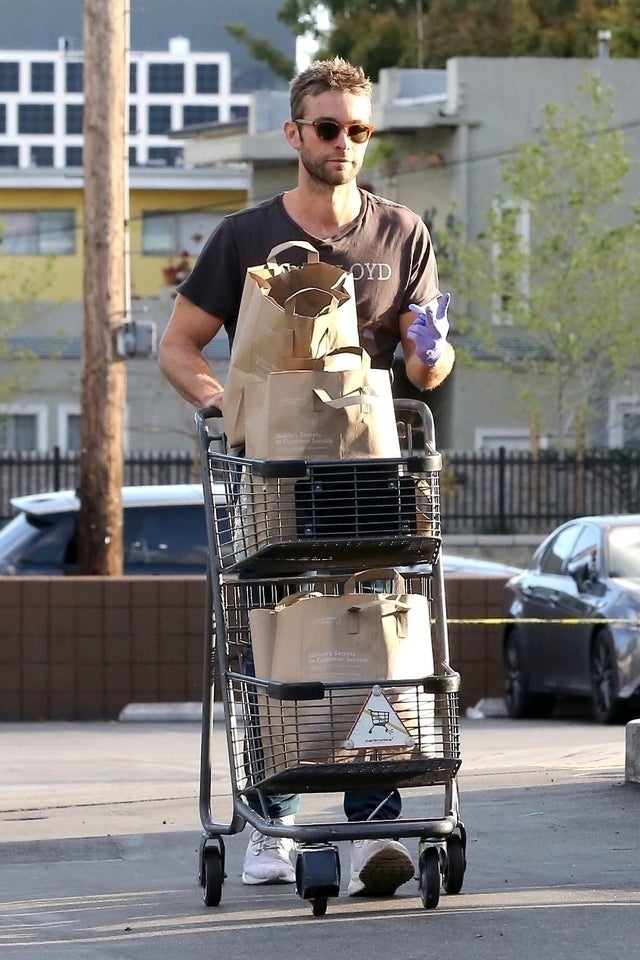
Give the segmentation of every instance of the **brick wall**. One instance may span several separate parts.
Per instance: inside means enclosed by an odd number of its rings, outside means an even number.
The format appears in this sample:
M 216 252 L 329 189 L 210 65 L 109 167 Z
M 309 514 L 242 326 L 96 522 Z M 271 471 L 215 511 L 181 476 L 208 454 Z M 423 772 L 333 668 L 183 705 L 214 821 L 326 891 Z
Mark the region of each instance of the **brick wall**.
M 0 721 L 115 719 L 128 703 L 191 702 L 201 700 L 204 626 L 205 581 L 204 577 L 167 578 L 8 578 L 0 578 Z M 502 696 L 502 670 L 500 658 L 501 626 L 450 624 L 451 665 L 462 675 L 461 710 L 483 698 Z M 453 620 L 503 616 L 506 606 L 505 578 L 452 575 L 447 577 L 448 616 Z

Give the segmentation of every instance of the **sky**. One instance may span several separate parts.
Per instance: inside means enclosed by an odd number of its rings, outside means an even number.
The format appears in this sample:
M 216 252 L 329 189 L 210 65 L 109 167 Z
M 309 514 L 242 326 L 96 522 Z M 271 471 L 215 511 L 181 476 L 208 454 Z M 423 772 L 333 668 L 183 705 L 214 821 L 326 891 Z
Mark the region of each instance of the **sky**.
M 276 19 L 282 0 L 130 0 L 131 18 L 131 45 L 134 50 L 167 50 L 169 37 L 186 36 L 191 40 L 191 50 L 214 51 L 227 50 L 231 53 L 235 92 L 244 92 L 261 87 L 274 87 L 273 78 L 267 68 L 251 59 L 244 45 L 232 38 L 224 28 L 224 24 L 230 22 L 247 24 L 251 32 L 265 36 L 280 50 L 293 58 L 295 54 L 295 39 L 289 30 Z M 2 49 L 57 49 L 59 36 L 70 37 L 72 49 L 82 49 L 83 0 L 27 0 L 23 4 L 12 0 L 0 0 L 0 45 Z M 260 11 L 259 22 L 256 17 L 257 6 Z

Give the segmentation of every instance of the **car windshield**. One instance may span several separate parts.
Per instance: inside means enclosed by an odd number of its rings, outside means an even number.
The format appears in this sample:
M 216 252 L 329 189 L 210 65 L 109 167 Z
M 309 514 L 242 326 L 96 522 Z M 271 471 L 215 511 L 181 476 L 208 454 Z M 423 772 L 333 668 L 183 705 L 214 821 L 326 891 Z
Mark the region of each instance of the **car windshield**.
M 640 577 L 640 526 L 613 527 L 609 532 L 607 538 L 609 577 L 629 578 Z

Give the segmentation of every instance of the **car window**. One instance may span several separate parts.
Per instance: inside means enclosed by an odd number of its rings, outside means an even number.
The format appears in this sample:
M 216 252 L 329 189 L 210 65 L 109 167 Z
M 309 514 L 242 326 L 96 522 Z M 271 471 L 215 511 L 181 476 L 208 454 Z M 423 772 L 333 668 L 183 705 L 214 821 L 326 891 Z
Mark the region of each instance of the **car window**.
M 199 567 L 204 570 L 207 560 L 207 538 L 204 507 L 199 505 L 169 506 L 162 506 L 129 508 L 125 510 L 124 541 L 124 564 L 176 567 Z
M 564 566 L 566 562 L 571 555 L 572 547 L 582 527 L 576 524 L 562 530 L 551 540 L 540 560 L 540 571 L 547 574 L 560 574 L 564 572 Z
M 25 529 L 14 551 L 8 551 L 8 555 L 2 559 L 14 566 L 17 573 L 24 569 L 31 573 L 41 568 L 43 572 L 49 572 L 48 568 L 62 569 L 65 563 L 72 562 L 69 557 L 70 545 L 75 542 L 76 513 L 71 512 L 42 517 L 25 515 Z
M 577 539 L 571 550 L 571 555 L 568 561 L 569 567 L 573 570 L 579 566 L 589 564 L 594 570 L 598 551 L 600 538 L 598 529 L 592 524 L 585 524 L 581 529 Z
M 608 534 L 608 576 L 613 577 L 640 577 L 640 526 L 621 526 L 612 528 Z

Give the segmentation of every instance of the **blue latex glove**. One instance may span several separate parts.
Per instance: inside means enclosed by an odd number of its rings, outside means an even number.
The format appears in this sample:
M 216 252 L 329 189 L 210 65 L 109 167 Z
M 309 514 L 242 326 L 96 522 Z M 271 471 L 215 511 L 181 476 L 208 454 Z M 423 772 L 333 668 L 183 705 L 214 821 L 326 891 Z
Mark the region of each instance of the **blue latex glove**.
M 445 293 L 434 299 L 425 305 L 410 304 L 408 308 L 416 314 L 416 319 L 411 323 L 406 336 L 414 342 L 416 355 L 425 366 L 433 366 L 442 356 L 449 328 L 447 313 L 451 297 L 451 293 Z

